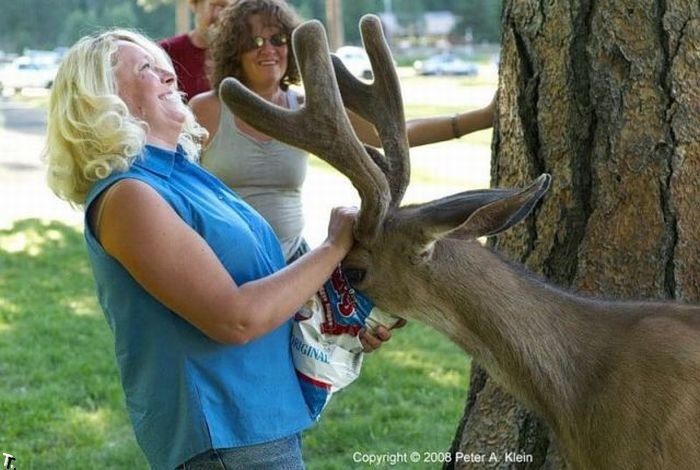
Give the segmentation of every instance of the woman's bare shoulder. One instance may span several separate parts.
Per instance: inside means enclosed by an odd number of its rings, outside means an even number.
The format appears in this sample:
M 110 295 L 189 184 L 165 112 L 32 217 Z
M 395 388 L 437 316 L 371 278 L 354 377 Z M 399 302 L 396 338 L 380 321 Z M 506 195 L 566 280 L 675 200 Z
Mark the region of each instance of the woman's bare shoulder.
M 210 90 L 196 95 L 189 100 L 189 105 L 195 114 L 198 109 L 207 108 L 213 105 L 218 106 L 219 100 L 217 95 L 214 90 Z
M 220 102 L 218 97 L 213 90 L 196 95 L 189 101 L 189 105 L 198 123 L 206 129 L 209 133 L 209 139 L 211 139 L 216 131 L 218 124 L 220 109 Z

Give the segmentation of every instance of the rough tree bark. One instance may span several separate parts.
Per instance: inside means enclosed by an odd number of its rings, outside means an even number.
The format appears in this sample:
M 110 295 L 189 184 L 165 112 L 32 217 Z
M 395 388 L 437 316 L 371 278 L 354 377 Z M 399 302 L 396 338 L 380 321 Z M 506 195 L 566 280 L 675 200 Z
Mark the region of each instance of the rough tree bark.
M 554 283 L 578 291 L 616 298 L 677 299 L 683 301 L 700 301 L 700 17 L 699 0 L 505 0 L 502 21 L 503 31 L 497 121 L 494 129 L 492 186 L 521 186 L 544 171 L 553 174 L 553 187 L 531 218 L 491 242 L 496 249 L 541 274 Z M 511 452 L 532 455 L 533 463 L 513 464 L 502 460 L 486 466 L 496 468 L 565 468 L 545 426 L 498 388 L 480 368 L 474 368 L 466 410 L 451 449 L 485 454 Z

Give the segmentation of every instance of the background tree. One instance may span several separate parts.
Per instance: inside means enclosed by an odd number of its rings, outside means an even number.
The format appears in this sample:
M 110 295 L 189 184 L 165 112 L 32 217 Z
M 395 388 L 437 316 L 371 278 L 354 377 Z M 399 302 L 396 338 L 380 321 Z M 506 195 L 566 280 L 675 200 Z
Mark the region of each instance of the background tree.
M 460 16 L 460 20 L 455 30 L 463 34 L 466 30 L 470 32 L 475 42 L 498 42 L 500 34 L 500 22 L 499 22 L 502 5 L 502 1 L 486 0 L 474 0 L 470 2 L 458 2 L 455 6 L 455 13 Z
M 22 53 L 24 48 L 43 49 L 52 49 L 58 46 L 69 46 L 77 38 L 96 29 L 117 25 L 136 28 L 157 39 L 175 34 L 175 3 L 186 4 L 185 0 L 14 0 L 4 2 L 0 16 L 0 49 L 9 52 Z M 499 38 L 500 0 L 341 0 L 346 43 L 357 44 L 361 42 L 357 25 L 360 17 L 366 13 L 381 13 L 390 5 L 392 10 L 403 23 L 417 21 L 424 12 L 439 10 L 451 11 L 460 18 L 453 33 L 455 37 L 463 36 L 466 29 L 471 31 L 475 42 L 485 41 L 496 42 Z M 305 18 L 317 18 L 325 21 L 325 0 L 287 0 Z
M 9 2 L 3 2 L 0 17 L 0 49 L 9 52 L 22 53 L 25 48 L 50 50 L 60 46 L 70 46 L 77 38 L 101 28 L 113 26 L 122 26 L 140 30 L 154 38 L 161 38 L 174 33 L 174 6 L 171 0 L 147 0 L 142 5 L 135 0 L 18 0 Z
M 700 187 L 700 79 L 700 4 L 695 0 L 617 0 L 552 2 L 544 0 L 505 0 L 502 21 L 503 32 L 497 119 L 493 139 L 492 178 L 493 186 L 520 186 L 542 172 L 552 173 L 554 185 L 532 218 L 491 242 L 496 249 L 560 285 L 593 295 L 617 298 L 676 299 L 682 301 L 700 301 Z M 467 452 L 492 452 L 517 451 L 533 455 L 535 462 L 523 468 L 559 468 L 563 466 L 544 426 L 495 386 L 481 369 L 474 368 L 467 407 L 452 448 Z M 494 467 L 508 468 L 504 462 Z

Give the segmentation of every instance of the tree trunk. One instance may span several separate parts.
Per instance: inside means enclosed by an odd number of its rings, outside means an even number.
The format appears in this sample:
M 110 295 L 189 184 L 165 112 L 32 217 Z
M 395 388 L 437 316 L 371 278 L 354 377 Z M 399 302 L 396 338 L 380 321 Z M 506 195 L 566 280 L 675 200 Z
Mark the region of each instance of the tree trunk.
M 493 143 L 492 186 L 522 186 L 544 171 L 553 174 L 553 187 L 532 217 L 491 242 L 496 249 L 548 278 L 552 283 L 579 291 L 611 298 L 677 299 L 681 301 L 700 301 L 700 74 L 700 3 L 696 0 L 571 0 L 565 1 L 505 0 L 502 22 L 503 30 L 498 107 Z M 451 450 L 501 456 L 508 451 L 532 456 L 532 462 L 513 464 L 501 459 L 486 465 L 493 468 L 565 468 L 545 426 L 499 389 L 480 368 L 474 368 L 466 410 Z M 456 464 L 453 468 L 475 468 Z
M 187 0 L 176 0 L 175 5 L 175 26 L 176 34 L 180 34 L 188 32 L 190 29 L 190 8 L 188 4 Z
M 342 6 L 340 0 L 326 0 L 325 4 L 326 6 L 326 28 L 328 32 L 328 38 L 330 49 L 334 51 L 344 44 L 344 34 L 342 12 Z

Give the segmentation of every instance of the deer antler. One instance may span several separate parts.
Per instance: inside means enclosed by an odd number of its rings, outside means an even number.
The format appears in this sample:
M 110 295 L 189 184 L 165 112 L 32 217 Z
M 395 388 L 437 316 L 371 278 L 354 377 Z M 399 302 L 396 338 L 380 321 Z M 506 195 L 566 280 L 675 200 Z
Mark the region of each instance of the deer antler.
M 292 39 L 306 94 L 305 104 L 296 111 L 279 107 L 263 99 L 251 91 L 234 78 L 226 78 L 220 85 L 219 94 L 223 102 L 237 115 L 257 129 L 288 144 L 305 149 L 323 159 L 349 178 L 361 196 L 361 208 L 354 236 L 359 240 L 369 242 L 375 238 L 379 226 L 386 216 L 391 195 L 387 179 L 374 161 L 368 157 L 364 147 L 357 137 L 346 114 L 338 88 L 330 57 L 326 35 L 320 22 L 312 20 L 302 24 L 293 32 Z
M 364 83 L 353 76 L 336 55 L 332 57 L 339 87 L 346 107 L 374 125 L 378 132 L 386 160 L 378 163 L 385 168 L 392 196 L 390 208 L 398 208 L 410 179 L 409 143 L 407 137 L 400 85 L 389 48 L 385 41 L 380 19 L 374 15 L 364 15 L 359 22 L 363 42 L 371 63 L 374 74 L 373 84 Z M 376 161 L 381 158 L 368 149 L 372 158 Z

